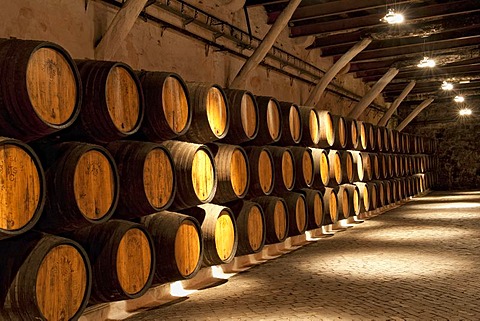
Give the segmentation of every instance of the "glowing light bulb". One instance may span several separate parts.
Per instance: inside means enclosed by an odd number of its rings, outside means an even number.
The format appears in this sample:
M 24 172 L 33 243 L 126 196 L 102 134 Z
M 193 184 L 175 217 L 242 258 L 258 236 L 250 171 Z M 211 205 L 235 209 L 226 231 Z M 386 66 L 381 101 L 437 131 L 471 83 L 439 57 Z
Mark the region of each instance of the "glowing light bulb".
M 461 103 L 465 101 L 465 98 L 463 96 L 459 95 L 454 97 L 454 101 L 458 103 Z
M 462 108 L 459 112 L 460 116 L 467 116 L 472 114 L 472 110 L 467 108 L 463 109 Z
M 429 58 L 430 57 L 424 57 L 419 63 L 417 66 L 417 67 L 422 68 L 431 68 L 435 67 L 436 64 L 434 60 Z
M 442 84 L 441 89 L 447 91 L 453 90 L 454 86 L 453 88 L 453 84 L 446 81 L 445 80 Z
M 387 14 L 380 20 L 389 24 L 398 24 L 403 23 L 405 19 L 403 15 L 399 13 L 395 13 L 394 9 L 389 9 Z

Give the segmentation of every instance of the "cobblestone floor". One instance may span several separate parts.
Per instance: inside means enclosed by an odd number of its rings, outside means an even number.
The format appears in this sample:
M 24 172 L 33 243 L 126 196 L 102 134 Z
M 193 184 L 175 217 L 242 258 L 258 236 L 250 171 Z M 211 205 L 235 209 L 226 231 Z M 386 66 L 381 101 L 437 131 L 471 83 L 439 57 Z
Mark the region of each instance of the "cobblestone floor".
M 284 256 L 260 265 L 233 277 L 225 284 L 194 293 L 181 303 L 155 309 L 130 317 L 128 321 L 167 320 L 480 320 L 480 192 L 469 192 L 433 193 L 376 217 L 327 239 L 323 239 Z

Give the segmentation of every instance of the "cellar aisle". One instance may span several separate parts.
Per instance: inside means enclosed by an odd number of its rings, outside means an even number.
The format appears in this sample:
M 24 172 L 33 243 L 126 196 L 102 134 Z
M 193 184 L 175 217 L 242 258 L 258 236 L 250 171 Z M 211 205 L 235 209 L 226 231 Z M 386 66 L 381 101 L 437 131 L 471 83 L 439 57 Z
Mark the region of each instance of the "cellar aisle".
M 424 197 L 415 199 L 406 205 L 369 220 L 331 238 L 321 240 L 275 260 L 270 261 L 233 277 L 225 284 L 192 294 L 183 302 L 149 311 L 130 317 L 129 321 L 164 320 L 408 320 L 480 320 L 480 281 L 477 277 L 480 273 L 480 191 L 466 192 L 432 193 Z

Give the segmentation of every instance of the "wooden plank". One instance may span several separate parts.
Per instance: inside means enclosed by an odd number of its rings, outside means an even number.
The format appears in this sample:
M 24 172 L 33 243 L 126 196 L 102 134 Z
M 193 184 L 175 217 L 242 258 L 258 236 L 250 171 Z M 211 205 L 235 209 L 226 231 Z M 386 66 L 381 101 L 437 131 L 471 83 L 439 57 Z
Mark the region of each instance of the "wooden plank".
M 395 101 L 394 101 L 390 107 L 387 111 L 379 121 L 377 125 L 380 126 L 386 126 L 391 117 L 398 107 L 415 86 L 416 82 L 415 81 L 411 81 L 405 88 Z

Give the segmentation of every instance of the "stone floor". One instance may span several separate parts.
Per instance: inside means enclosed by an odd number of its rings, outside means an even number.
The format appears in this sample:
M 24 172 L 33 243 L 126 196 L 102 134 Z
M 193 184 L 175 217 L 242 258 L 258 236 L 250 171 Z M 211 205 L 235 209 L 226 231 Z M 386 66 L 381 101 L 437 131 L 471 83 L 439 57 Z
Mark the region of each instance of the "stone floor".
M 131 317 L 128 321 L 167 320 L 406 320 L 480 320 L 480 192 L 470 192 L 432 193 L 424 197 L 415 199 L 403 206 L 385 213 L 327 239 L 323 239 L 293 252 L 250 269 L 231 278 L 226 284 L 193 293 L 183 302 L 151 310 Z

